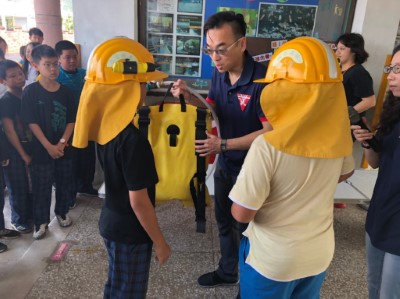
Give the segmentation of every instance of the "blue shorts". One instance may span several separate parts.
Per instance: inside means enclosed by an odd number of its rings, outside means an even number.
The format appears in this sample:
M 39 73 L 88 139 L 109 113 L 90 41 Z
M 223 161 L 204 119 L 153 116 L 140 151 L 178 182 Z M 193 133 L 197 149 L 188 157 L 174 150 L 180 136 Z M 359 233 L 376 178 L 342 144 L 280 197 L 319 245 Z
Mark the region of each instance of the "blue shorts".
M 127 298 L 143 299 L 146 297 L 149 275 L 150 264 L 152 252 L 152 243 L 136 244 L 125 244 L 112 241 L 103 238 L 108 252 L 109 262 L 108 280 L 105 285 L 104 292 L 104 299 L 129 299 Z
M 244 262 L 248 254 L 250 246 L 250 243 L 247 237 L 242 237 L 239 253 L 240 283 L 240 289 L 241 299 L 255 299 L 259 298 L 266 299 L 270 298 L 274 299 L 278 298 L 283 299 L 316 299 L 320 298 L 320 290 L 325 276 L 325 272 L 315 276 L 312 276 L 286 282 L 275 281 L 267 278 L 256 271 L 249 265 Z

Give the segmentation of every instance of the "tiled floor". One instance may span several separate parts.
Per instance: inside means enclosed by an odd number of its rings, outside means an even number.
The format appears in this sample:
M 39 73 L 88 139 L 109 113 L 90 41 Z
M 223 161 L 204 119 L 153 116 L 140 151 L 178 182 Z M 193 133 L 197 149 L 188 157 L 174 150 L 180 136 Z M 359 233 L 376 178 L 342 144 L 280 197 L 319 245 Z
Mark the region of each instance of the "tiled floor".
M 31 299 L 76 298 L 88 299 L 93 298 L 102 298 L 102 292 L 107 273 L 107 255 L 98 231 L 97 225 L 102 199 L 79 197 L 77 207 L 69 212 L 75 224 L 67 228 L 60 228 L 55 218 L 50 224 L 48 232 L 44 240 L 34 241 L 31 234 L 23 235 L 20 239 L 8 240 L 0 240 L 9 246 L 9 250 L 0 254 L 0 298 L 9 299 L 27 298 Z M 207 289 L 200 288 L 196 282 L 198 276 L 215 268 L 219 258 L 219 249 L 216 225 L 213 213 L 213 205 L 207 208 L 207 225 L 205 234 L 195 232 L 194 210 L 183 206 L 177 202 L 169 202 L 157 207 L 157 214 L 162 228 L 173 251 L 171 258 L 165 266 L 160 267 L 154 262 L 152 263 L 148 294 L 149 299 L 235 298 L 238 287 Z M 336 252 L 332 263 L 328 271 L 322 290 L 321 298 L 367 298 L 366 269 L 364 243 L 364 224 L 366 212 L 355 205 L 348 205 L 347 209 L 334 209 L 336 240 Z M 52 261 L 50 257 L 60 245 L 70 248 L 61 261 Z M 8 201 L 6 201 L 5 214 L 7 227 L 9 227 L 10 212 Z
M 34 241 L 31 234 L 24 235 L 19 239 L 4 241 L 9 247 L 9 251 L 0 254 L 0 298 L 14 299 L 29 298 L 102 298 L 102 289 L 107 273 L 107 256 L 97 229 L 97 222 L 101 205 L 101 199 L 80 197 L 78 201 L 78 206 L 70 212 L 75 224 L 68 228 L 60 228 L 55 219 L 50 224 L 48 233 L 43 240 Z M 196 280 L 199 275 L 215 268 L 218 260 L 218 245 L 215 221 L 212 215 L 212 207 L 207 208 L 207 230 L 205 234 L 195 233 L 194 211 L 190 208 L 185 208 L 177 202 L 170 202 L 157 207 L 157 213 L 164 233 L 173 250 L 173 254 L 167 264 L 161 267 L 153 263 L 151 269 L 148 298 L 235 298 L 238 287 L 207 289 L 197 287 Z M 354 205 L 344 209 L 335 209 L 336 250 L 335 257 L 329 269 L 322 291 L 322 298 L 367 298 L 365 274 L 366 270 L 364 254 L 364 220 L 366 212 Z M 62 260 L 57 262 L 52 261 L 50 257 L 61 241 L 72 246 Z

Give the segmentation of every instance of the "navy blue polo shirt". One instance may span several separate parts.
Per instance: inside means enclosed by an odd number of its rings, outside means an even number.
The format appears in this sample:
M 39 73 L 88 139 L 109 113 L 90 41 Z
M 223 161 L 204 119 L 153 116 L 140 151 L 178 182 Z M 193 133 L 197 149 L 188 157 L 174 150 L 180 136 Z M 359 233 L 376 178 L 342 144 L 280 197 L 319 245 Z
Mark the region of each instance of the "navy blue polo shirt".
M 261 93 L 266 84 L 262 83 L 255 83 L 252 81 L 266 77 L 266 67 L 260 63 L 256 62 L 246 50 L 245 55 L 245 63 L 243 71 L 238 81 L 233 85 L 230 84 L 229 75 L 227 72 L 221 73 L 215 68 L 213 72 L 210 89 L 208 94 L 207 101 L 215 105 L 220 127 L 220 134 L 222 139 L 228 139 L 241 137 L 258 130 L 262 129 L 262 122 L 266 120 L 260 105 L 260 99 Z M 240 170 L 248 150 L 229 150 L 219 156 L 218 162 L 221 167 L 231 175 L 237 176 Z
M 373 194 L 368 211 L 366 223 L 366 230 L 374 247 L 386 252 L 396 255 L 400 255 L 400 177 L 399 173 L 400 165 L 400 120 L 394 126 L 391 132 L 387 135 L 377 137 L 382 142 L 382 148 L 379 159 L 379 171 Z

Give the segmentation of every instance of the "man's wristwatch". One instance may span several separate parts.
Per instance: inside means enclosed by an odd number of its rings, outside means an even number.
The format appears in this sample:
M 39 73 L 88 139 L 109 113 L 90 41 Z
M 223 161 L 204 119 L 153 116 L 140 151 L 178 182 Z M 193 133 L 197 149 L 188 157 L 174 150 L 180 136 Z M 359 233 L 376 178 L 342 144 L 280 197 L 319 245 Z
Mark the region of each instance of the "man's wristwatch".
M 225 139 L 221 139 L 221 147 L 220 145 L 221 152 L 226 152 L 227 150 L 227 140 Z
M 66 142 L 67 141 L 63 138 L 62 138 L 58 141 L 62 144 L 65 144 Z

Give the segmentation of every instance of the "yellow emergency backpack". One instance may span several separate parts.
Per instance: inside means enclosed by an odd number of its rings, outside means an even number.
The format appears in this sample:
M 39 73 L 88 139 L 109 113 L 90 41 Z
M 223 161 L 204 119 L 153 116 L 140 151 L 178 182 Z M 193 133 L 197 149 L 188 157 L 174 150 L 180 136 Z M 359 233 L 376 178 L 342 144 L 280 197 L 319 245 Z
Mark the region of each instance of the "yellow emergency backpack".
M 179 200 L 186 206 L 194 205 L 196 212 L 197 232 L 205 232 L 205 211 L 206 201 L 209 201 L 209 196 L 205 181 L 208 162 L 208 158 L 197 155 L 195 151 L 195 140 L 203 139 L 207 139 L 206 130 L 211 132 L 211 115 L 210 110 L 186 104 L 182 96 L 179 102 L 167 102 L 166 98 L 172 86 L 172 83 L 168 89 L 166 94 L 160 104 L 155 106 L 144 106 L 139 109 L 135 117 L 135 124 L 144 135 L 146 135 L 152 147 L 157 171 L 159 177 L 159 181 L 156 186 L 156 201 L 160 202 L 172 200 Z

